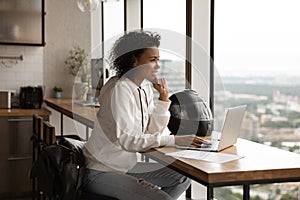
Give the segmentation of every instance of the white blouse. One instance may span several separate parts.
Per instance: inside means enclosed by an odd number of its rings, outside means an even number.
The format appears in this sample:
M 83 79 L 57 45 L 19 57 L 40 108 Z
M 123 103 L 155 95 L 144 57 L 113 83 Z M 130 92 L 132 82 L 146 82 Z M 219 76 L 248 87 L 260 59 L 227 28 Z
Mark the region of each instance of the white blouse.
M 165 146 L 174 146 L 175 140 L 173 135 L 163 134 L 163 131 L 166 129 L 170 115 L 168 109 L 171 103 L 158 100 L 157 105 L 154 107 L 153 98 L 153 91 L 150 82 L 145 80 L 139 87 L 133 82 L 127 78 L 112 77 L 103 87 L 100 92 L 100 109 L 97 115 L 97 119 L 94 123 L 94 128 L 91 136 L 87 142 L 83 151 L 86 158 L 87 167 L 93 169 L 104 171 L 114 170 L 123 171 L 127 171 L 135 165 L 137 161 L 137 157 L 136 152 L 144 151 L 154 147 Z

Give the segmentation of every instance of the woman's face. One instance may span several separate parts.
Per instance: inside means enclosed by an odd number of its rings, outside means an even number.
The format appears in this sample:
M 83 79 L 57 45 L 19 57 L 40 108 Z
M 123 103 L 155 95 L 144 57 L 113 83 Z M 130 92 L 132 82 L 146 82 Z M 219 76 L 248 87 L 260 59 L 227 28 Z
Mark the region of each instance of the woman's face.
M 146 79 L 150 81 L 154 81 L 155 80 L 157 76 L 158 70 L 161 67 L 158 65 L 159 57 L 159 51 L 157 47 L 149 47 L 151 48 L 147 48 L 142 55 L 138 58 L 137 58 L 135 64 L 134 62 L 134 66 L 136 70 L 136 74 L 140 80 L 142 80 Z

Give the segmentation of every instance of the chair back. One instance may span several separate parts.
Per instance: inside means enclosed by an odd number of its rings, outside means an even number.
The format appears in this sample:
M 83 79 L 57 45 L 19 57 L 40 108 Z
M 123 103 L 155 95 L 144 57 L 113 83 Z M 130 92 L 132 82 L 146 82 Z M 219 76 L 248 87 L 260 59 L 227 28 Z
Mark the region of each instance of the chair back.
M 32 142 L 32 164 L 34 164 L 37 159 L 37 158 L 45 146 L 44 139 L 44 121 L 43 117 L 39 116 L 38 114 L 34 114 L 33 117 L 33 134 L 31 138 Z M 40 193 L 40 192 L 37 193 L 38 190 L 36 182 L 37 180 L 34 178 L 32 178 L 32 199 L 35 200 L 36 198 L 39 199 Z
M 43 133 L 44 129 L 43 127 L 44 121 L 43 117 L 42 117 L 37 114 L 33 115 L 33 134 L 35 134 L 40 141 L 44 139 L 44 135 Z
M 46 145 L 50 145 L 55 143 L 56 141 L 55 128 L 52 124 L 47 121 L 44 121 L 44 141 Z
M 39 150 L 37 161 L 33 166 L 31 170 L 30 176 L 33 182 L 32 191 L 33 189 L 33 200 L 36 196 L 39 199 L 51 199 L 52 186 L 44 184 L 49 182 L 50 178 L 46 177 L 54 177 L 54 172 L 60 172 L 58 180 L 62 182 L 53 184 L 55 185 L 64 185 L 59 189 L 63 189 L 62 198 L 69 197 L 74 195 L 82 200 L 117 200 L 116 198 L 100 195 L 90 193 L 85 191 L 81 195 L 81 183 L 85 169 L 84 166 L 84 157 L 81 149 L 84 143 L 84 141 L 77 135 L 56 136 L 55 132 L 55 128 L 49 121 L 44 121 L 42 117 L 35 115 L 33 119 L 33 132 L 41 142 L 38 142 Z M 57 164 L 51 165 L 44 165 L 50 163 L 50 161 L 59 161 L 61 160 L 69 160 L 71 163 L 64 162 L 63 170 L 55 170 L 48 176 L 43 172 L 52 172 L 51 170 L 53 166 L 61 166 Z M 46 159 L 41 158 L 46 155 L 44 158 L 53 158 L 46 162 L 42 162 Z M 45 177 L 48 182 L 43 182 Z M 66 159 L 66 157 L 70 157 L 70 159 Z M 70 152 L 72 153 L 65 153 Z

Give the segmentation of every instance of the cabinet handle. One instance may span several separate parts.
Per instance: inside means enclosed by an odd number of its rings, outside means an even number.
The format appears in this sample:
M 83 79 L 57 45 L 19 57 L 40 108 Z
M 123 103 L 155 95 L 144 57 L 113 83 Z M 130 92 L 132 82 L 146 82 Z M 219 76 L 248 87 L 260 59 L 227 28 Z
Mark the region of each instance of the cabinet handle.
M 20 118 L 22 119 L 15 118 L 11 118 L 13 119 L 8 119 L 8 122 L 24 122 L 31 121 L 34 119 L 30 118 Z
M 23 160 L 27 160 L 33 158 L 30 156 L 24 156 L 22 157 L 11 157 L 7 158 L 8 161 L 12 161 Z

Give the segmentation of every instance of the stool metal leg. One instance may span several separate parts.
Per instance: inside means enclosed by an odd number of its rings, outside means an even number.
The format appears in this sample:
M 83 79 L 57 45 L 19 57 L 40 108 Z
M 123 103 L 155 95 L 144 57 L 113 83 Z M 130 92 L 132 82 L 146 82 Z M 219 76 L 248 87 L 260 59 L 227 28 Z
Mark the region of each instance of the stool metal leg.
M 191 198 L 192 188 L 192 183 L 186 191 L 186 198 Z

